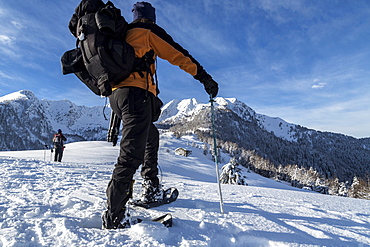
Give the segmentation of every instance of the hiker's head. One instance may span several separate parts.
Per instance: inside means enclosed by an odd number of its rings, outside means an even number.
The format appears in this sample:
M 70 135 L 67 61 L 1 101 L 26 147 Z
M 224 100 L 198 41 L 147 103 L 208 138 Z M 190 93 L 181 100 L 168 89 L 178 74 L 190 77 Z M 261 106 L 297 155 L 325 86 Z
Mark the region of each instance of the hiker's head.
M 137 3 L 133 5 L 133 10 L 132 8 L 133 16 L 133 21 L 135 22 L 139 21 L 146 22 L 150 22 L 155 23 L 156 21 L 155 9 L 150 3 L 146 2 L 137 2 Z
M 58 133 L 62 133 L 62 130 L 60 129 L 58 129 Z

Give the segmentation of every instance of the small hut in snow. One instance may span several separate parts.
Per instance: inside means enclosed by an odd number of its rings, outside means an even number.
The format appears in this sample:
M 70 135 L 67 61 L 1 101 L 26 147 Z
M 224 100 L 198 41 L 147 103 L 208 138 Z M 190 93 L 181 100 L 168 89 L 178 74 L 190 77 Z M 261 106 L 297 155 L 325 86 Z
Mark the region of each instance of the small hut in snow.
M 176 150 L 175 148 L 175 153 L 179 155 L 182 155 L 186 157 L 190 155 L 192 152 L 193 151 L 182 148 L 177 148 Z

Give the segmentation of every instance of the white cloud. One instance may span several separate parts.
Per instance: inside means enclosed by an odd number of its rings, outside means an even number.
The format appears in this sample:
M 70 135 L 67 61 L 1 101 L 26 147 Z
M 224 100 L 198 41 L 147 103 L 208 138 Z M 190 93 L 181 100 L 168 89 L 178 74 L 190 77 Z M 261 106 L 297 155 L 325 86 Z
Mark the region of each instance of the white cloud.
M 11 21 L 11 23 L 15 28 L 19 29 L 23 29 L 24 27 L 24 26 L 21 22 L 15 21 Z
M 290 0 L 281 0 L 277 1 L 273 0 L 260 0 L 254 1 L 251 4 L 258 8 L 264 10 L 266 14 L 264 18 L 272 19 L 276 25 L 284 24 L 290 22 L 295 22 L 297 17 L 302 18 L 307 18 L 311 15 L 314 10 L 307 4 L 302 1 Z
M 6 35 L 0 35 L 0 42 L 5 45 L 12 45 L 14 42 L 15 38 L 12 38 Z
M 240 53 L 240 49 L 239 44 L 235 43 L 235 39 L 229 35 L 229 32 L 221 32 L 220 30 L 227 26 L 225 19 L 226 16 L 230 17 L 228 14 L 234 10 L 230 8 L 224 8 L 220 9 L 220 4 L 216 3 L 219 1 L 200 1 L 190 5 L 184 4 L 177 4 L 169 1 L 167 2 L 159 2 L 154 4 L 157 9 L 157 14 L 158 24 L 166 30 L 173 38 L 177 42 L 190 52 L 196 59 L 203 60 L 222 57 L 228 57 Z M 219 23 L 220 18 L 222 18 L 222 23 Z M 239 16 L 234 14 L 233 16 L 236 18 Z M 214 55 L 218 53 L 217 57 Z
M 317 84 L 314 84 L 312 87 L 312 89 L 320 89 L 325 87 L 326 85 L 326 83 L 321 82 Z
M 2 71 L 0 71 L 0 77 L 3 78 L 9 79 L 13 80 L 14 78 L 11 76 L 10 76 Z

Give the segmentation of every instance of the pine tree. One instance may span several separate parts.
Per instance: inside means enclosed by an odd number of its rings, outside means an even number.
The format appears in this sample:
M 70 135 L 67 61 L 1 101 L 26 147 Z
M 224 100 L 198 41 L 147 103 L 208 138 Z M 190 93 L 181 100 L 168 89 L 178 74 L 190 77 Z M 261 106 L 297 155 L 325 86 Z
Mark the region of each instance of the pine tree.
M 360 181 L 356 175 L 353 179 L 353 181 L 350 189 L 349 190 L 349 197 L 358 198 L 360 198 L 360 189 L 361 185 Z
M 348 180 L 346 183 L 342 182 L 340 182 L 338 192 L 338 196 L 342 196 L 347 197 L 348 195 Z
M 223 166 L 222 168 L 222 172 L 220 176 L 220 182 L 224 184 L 246 185 L 245 179 L 246 177 L 241 175 L 242 171 L 240 167 L 239 169 L 239 164 L 237 163 L 236 158 L 231 158 L 229 163 Z
M 348 192 L 348 196 L 350 197 L 364 199 L 370 199 L 370 195 L 369 194 L 370 192 L 369 183 L 367 182 L 363 179 L 356 176 L 355 176 L 352 183 L 351 187 Z

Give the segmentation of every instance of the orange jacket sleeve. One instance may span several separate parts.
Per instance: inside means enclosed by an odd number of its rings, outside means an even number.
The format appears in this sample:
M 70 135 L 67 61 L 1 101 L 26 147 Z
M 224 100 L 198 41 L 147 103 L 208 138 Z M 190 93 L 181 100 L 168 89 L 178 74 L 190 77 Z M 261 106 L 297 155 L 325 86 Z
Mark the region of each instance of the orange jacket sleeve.
M 188 73 L 201 82 L 206 79 L 211 78 L 199 63 L 199 62 L 192 57 L 187 50 L 174 41 L 170 35 L 166 33 L 164 29 L 155 24 L 137 22 L 129 25 L 129 30 L 126 37 L 126 41 L 134 48 L 136 57 L 140 58 L 141 57 L 151 50 L 154 50 L 155 55 L 167 61 L 176 66 L 178 66 L 183 70 Z M 133 72 L 126 80 L 114 86 L 113 90 L 123 86 L 133 86 L 147 89 L 151 92 L 156 95 L 157 89 L 155 84 L 149 82 L 153 82 L 153 77 L 148 80 L 141 77 L 137 72 Z M 151 65 L 152 74 L 155 74 L 155 66 Z

